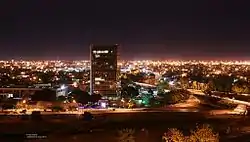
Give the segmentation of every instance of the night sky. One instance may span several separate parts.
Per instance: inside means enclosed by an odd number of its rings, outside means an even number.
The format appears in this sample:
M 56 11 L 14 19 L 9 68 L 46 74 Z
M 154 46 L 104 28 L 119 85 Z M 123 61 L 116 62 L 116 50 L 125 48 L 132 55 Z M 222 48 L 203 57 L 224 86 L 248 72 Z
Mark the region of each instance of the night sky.
M 0 5 L 0 59 L 6 59 L 17 58 L 28 59 L 88 59 L 89 53 L 89 44 L 93 43 L 100 44 L 121 44 L 120 53 L 122 59 L 250 59 L 250 10 L 248 4 L 235 1 L 211 0 L 196 0 L 198 1 L 186 0 L 151 0 L 135 2 L 137 0 L 80 0 L 82 1 L 64 0 L 29 0 L 25 1 L 17 0 L 1 0 Z

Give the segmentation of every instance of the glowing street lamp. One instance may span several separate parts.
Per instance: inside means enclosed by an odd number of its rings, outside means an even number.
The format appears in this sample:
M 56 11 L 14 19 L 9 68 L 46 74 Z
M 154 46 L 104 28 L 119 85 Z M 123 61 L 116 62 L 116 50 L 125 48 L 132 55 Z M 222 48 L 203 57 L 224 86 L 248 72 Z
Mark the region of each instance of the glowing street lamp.
M 102 108 L 106 108 L 107 106 L 108 105 L 104 102 L 102 102 L 101 105 Z
M 125 105 L 125 100 L 122 98 L 121 101 L 124 108 Z
M 63 90 L 67 87 L 64 85 L 63 85 L 59 88 L 62 90 Z
M 73 87 L 77 88 L 78 86 L 77 82 L 75 82 L 71 85 L 73 85 Z
M 122 97 L 121 102 L 123 102 L 124 104 L 125 101 Z

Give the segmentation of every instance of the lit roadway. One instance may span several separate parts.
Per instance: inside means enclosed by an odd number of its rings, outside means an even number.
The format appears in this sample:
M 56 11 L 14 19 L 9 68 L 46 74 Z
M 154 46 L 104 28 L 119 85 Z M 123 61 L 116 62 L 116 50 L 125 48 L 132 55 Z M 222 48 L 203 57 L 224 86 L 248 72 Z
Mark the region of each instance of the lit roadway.
M 58 112 L 45 112 L 42 110 L 38 110 L 38 109 L 35 111 L 41 111 L 41 114 L 45 115 L 56 114 L 81 114 L 85 112 L 90 112 L 94 114 L 112 113 L 129 113 L 146 112 L 196 112 L 200 111 L 198 109 L 182 108 L 174 108 L 168 107 L 170 108 L 163 108 L 151 109 L 143 108 L 125 109 L 120 109 L 122 108 L 115 109 L 113 110 L 112 108 L 106 109 L 80 109 L 77 111 Z M 10 112 L 21 112 L 21 110 L 7 110 Z M 8 113 L 8 115 L 19 115 L 22 113 Z M 27 110 L 26 114 L 31 114 L 33 110 Z M 6 115 L 6 113 L 2 112 L 0 115 Z
M 250 102 L 242 101 L 234 99 L 231 99 L 227 97 L 222 97 L 214 95 L 212 95 L 209 97 L 219 98 L 223 100 L 226 100 L 232 102 L 236 104 L 240 104 L 250 106 Z M 200 90 L 190 89 L 187 90 L 193 94 L 207 96 L 209 95 L 207 95 Z

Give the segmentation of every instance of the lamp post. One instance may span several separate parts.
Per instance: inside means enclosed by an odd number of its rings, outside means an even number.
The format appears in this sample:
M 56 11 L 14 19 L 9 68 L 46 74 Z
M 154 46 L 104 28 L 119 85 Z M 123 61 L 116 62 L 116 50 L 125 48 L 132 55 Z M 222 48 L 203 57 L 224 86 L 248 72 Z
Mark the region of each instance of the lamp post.
M 123 107 L 124 109 L 124 105 L 125 101 L 122 97 L 121 102 L 123 103 Z

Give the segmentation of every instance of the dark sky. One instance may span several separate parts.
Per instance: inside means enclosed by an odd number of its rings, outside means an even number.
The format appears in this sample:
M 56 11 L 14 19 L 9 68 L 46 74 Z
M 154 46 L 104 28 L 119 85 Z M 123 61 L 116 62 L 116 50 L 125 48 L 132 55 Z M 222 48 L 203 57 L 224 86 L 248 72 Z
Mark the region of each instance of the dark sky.
M 134 2 L 138 0 L 78 0 L 52 0 L 1 0 L 0 5 L 0 50 L 0 58 L 5 59 L 15 58 L 32 59 L 56 59 L 58 56 L 61 59 L 88 59 L 89 43 L 104 44 L 112 44 L 116 43 L 121 44 L 120 52 L 122 59 L 250 59 L 250 12 L 249 5 L 240 1 L 206 0 L 151 0 Z

